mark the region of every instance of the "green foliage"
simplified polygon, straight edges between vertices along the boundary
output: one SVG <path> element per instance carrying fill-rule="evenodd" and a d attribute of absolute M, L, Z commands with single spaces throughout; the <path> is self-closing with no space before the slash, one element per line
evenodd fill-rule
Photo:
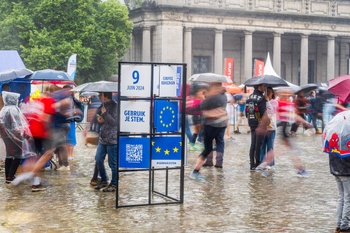
<path fill-rule="evenodd" d="M 81 83 L 89 81 L 106 80 L 113 74 L 117 73 L 118 62 L 125 53 L 130 44 L 130 38 L 132 30 L 132 24 L 128 19 L 128 9 L 117 0 L 109 0 L 105 1 L 93 0 L 1 0 L 0 5 L 0 43 L 0 49 L 9 49 L 18 50 L 27 68 L 34 70 L 47 69 L 67 70 L 67 60 L 73 52 L 77 54 L 77 71 L 76 82 Z"/>

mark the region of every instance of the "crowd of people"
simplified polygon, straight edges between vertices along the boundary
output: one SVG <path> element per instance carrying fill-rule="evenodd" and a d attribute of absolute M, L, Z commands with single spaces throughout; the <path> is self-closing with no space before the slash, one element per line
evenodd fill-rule
<path fill-rule="evenodd" d="M 8 84 L 2 85 L 0 119 L 0 136 L 4 142 L 6 148 L 5 155 L 5 162 L 4 167 L 6 184 L 12 187 L 29 180 L 31 183 L 32 192 L 43 191 L 47 188 L 42 185 L 40 175 L 45 167 L 52 167 L 53 158 L 57 156 L 58 167 L 56 167 L 56 171 L 70 171 L 70 166 L 69 162 L 73 157 L 74 148 L 76 144 L 76 129 L 75 124 L 82 121 L 84 116 L 84 106 L 82 102 L 75 98 L 74 94 L 71 90 L 73 85 L 65 85 L 62 87 L 52 84 L 46 87 L 39 96 L 24 99 L 20 104 L 19 98 L 20 94 L 12 92 Z M 117 103 L 114 101 L 110 92 L 99 93 L 100 105 L 95 116 L 96 120 L 90 129 L 98 131 L 99 135 L 99 141 L 96 153 L 96 169 L 97 173 L 100 177 L 101 182 L 96 183 L 96 190 L 102 190 L 105 192 L 112 192 L 116 190 L 117 175 L 116 170 L 117 120 Z M 108 158 L 109 166 L 112 172 L 112 178 L 110 183 L 108 183 L 108 177 L 104 165 L 104 159 L 108 153 Z M 19 175 L 16 174 L 18 169 L 21 165 L 21 171 Z"/>
<path fill-rule="evenodd" d="M 223 168 L 224 149 L 225 141 L 233 140 L 231 133 L 231 126 L 235 134 L 241 134 L 239 127 L 247 127 L 247 131 L 251 136 L 251 145 L 249 151 L 250 171 L 254 171 L 261 172 L 261 175 L 265 177 L 269 175 L 269 170 L 275 165 L 274 152 L 274 143 L 276 135 L 280 135 L 282 139 L 283 144 L 289 148 L 291 160 L 299 176 L 307 176 L 309 173 L 298 156 L 297 148 L 292 144 L 293 139 L 296 135 L 298 128 L 303 128 L 305 135 L 318 134 L 322 134 L 327 123 L 335 115 L 341 111 L 348 110 L 348 105 L 324 89 L 316 89 L 309 92 L 299 91 L 296 94 L 292 88 L 273 88 L 263 84 L 254 86 L 252 93 L 229 94 L 225 92 L 225 88 L 219 83 L 214 82 L 207 84 L 193 82 L 191 88 L 200 91 L 201 98 L 197 100 L 195 107 L 192 104 L 194 96 L 187 97 L 187 113 L 195 119 L 195 137 L 189 137 L 191 151 L 193 150 L 196 141 L 192 139 L 197 137 L 199 131 L 204 143 L 197 142 L 197 145 L 204 145 L 204 149 L 200 152 L 195 166 L 190 175 L 191 179 L 206 180 L 199 172 L 202 166 L 214 166 L 213 157 L 216 153 L 216 162 L 215 167 L 219 168 Z M 209 85 L 209 88 L 202 89 L 197 87 L 203 85 Z M 195 149 L 200 150 L 198 146 Z M 198 123 L 200 119 L 201 124 Z"/>

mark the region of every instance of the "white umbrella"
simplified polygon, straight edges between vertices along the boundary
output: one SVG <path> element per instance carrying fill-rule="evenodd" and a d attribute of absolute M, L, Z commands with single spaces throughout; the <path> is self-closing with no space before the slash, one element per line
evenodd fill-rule
<path fill-rule="evenodd" d="M 81 96 L 97 96 L 100 94 L 97 92 L 84 92 L 79 95 Z"/>
<path fill-rule="evenodd" d="M 24 68 L 22 69 L 12 69 L 6 70 L 2 72 L 0 72 L 0 82 L 9 81 L 10 81 L 17 78 L 26 76 L 27 75 L 33 74 L 33 71 L 32 71 L 28 69 Z"/>
<path fill-rule="evenodd" d="M 103 81 L 96 81 L 98 82 L 93 82 L 82 84 L 72 89 L 71 91 L 80 92 L 118 92 L 118 84 L 117 82 Z"/>
<path fill-rule="evenodd" d="M 212 82 L 217 82 L 228 83 L 232 83 L 232 81 L 228 76 L 211 73 L 199 73 L 201 74 L 196 74 L 192 75 L 189 79 L 191 81 Z"/>

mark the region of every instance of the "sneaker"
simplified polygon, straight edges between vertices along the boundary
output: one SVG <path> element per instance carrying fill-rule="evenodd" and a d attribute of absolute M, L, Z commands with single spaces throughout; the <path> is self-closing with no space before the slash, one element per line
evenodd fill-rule
<path fill-rule="evenodd" d="M 190 151 L 197 151 L 201 149 L 195 145 L 190 145 Z"/>
<path fill-rule="evenodd" d="M 299 177 L 307 177 L 311 174 L 307 171 L 308 170 L 302 169 L 298 171 L 297 174 Z"/>
<path fill-rule="evenodd" d="M 259 172 L 265 169 L 263 167 L 259 165 L 259 167 L 258 165 L 255 169 L 255 171 Z"/>
<path fill-rule="evenodd" d="M 101 181 L 101 183 L 95 187 L 95 190 L 100 190 L 105 188 L 108 187 L 108 182 L 106 181 Z"/>
<path fill-rule="evenodd" d="M 206 167 L 210 167 L 214 166 L 212 162 L 206 162 L 201 166 Z"/>
<path fill-rule="evenodd" d="M 213 167 L 218 168 L 223 168 L 223 166 L 221 165 L 216 165 Z"/>
<path fill-rule="evenodd" d="M 263 169 L 261 172 L 261 176 L 264 177 L 268 177 L 269 172 L 268 169 L 264 168 L 266 169 Z"/>
<path fill-rule="evenodd" d="M 251 167 L 250 170 L 251 172 L 255 172 L 256 168 L 257 167 Z"/>
<path fill-rule="evenodd" d="M 61 166 L 56 170 L 59 171 L 70 171 L 70 167 L 68 166 Z"/>
<path fill-rule="evenodd" d="M 100 177 L 99 179 L 98 177 L 95 181 L 93 178 L 90 182 L 90 185 L 93 186 L 97 186 L 101 181 Z"/>
<path fill-rule="evenodd" d="M 240 134 L 242 133 L 238 130 L 235 130 L 234 133 L 236 134 Z"/>
<path fill-rule="evenodd" d="M 115 192 L 116 190 L 116 185 L 114 184 L 110 184 L 107 188 L 103 189 L 103 192 Z"/>
<path fill-rule="evenodd" d="M 190 174 L 189 178 L 191 179 L 195 179 L 200 181 L 204 181 L 206 180 L 205 177 L 204 177 L 198 172 L 194 172 L 193 170 Z"/>
<path fill-rule="evenodd" d="M 37 185 L 32 185 L 32 192 L 44 191 L 48 188 L 45 187 L 41 184 Z"/>

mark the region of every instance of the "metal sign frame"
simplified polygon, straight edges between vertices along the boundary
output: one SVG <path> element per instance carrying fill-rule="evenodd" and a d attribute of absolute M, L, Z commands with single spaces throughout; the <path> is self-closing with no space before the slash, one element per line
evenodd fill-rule
<path fill-rule="evenodd" d="M 118 139 L 117 152 L 117 174 L 119 178 L 123 173 L 132 175 L 136 174 L 147 173 L 147 177 L 148 183 L 147 188 L 143 185 L 147 192 L 147 197 L 137 197 L 133 200 L 133 192 L 127 195 L 123 195 L 125 191 L 121 186 L 118 178 L 116 196 L 116 208 L 168 204 L 182 204 L 184 200 L 184 177 L 185 155 L 185 111 L 179 111 L 186 108 L 186 81 L 187 65 L 183 63 L 159 63 L 137 62 L 119 62 L 118 67 L 118 128 L 117 135 Z M 164 138 L 171 139 L 176 142 L 180 139 L 181 148 L 180 161 L 176 159 L 174 166 L 154 166 L 152 147 L 156 139 Z M 163 100 L 170 104 L 174 103 L 179 106 L 177 114 L 172 111 L 179 121 L 177 130 L 173 130 L 159 132 L 156 127 L 156 116 L 155 109 L 157 104 Z M 139 160 L 141 156 L 149 159 L 145 161 L 148 166 L 141 163 L 130 167 L 125 167 L 130 158 Z M 139 111 L 127 110 L 128 106 L 141 106 L 142 110 Z M 175 185 L 178 189 L 174 194 L 174 189 L 169 187 L 174 182 L 179 182 Z M 162 125 L 166 127 L 173 127 L 172 122 Z M 141 144 L 125 144 L 130 141 L 136 141 Z M 173 77 L 170 72 L 176 68 L 176 73 Z M 130 119 L 134 120 L 133 125 L 129 124 Z M 145 140 L 150 145 L 142 144 Z M 132 113 L 136 117 L 131 116 L 127 113 Z M 168 149 L 165 153 L 172 154 Z M 163 80 L 164 86 L 159 82 Z M 134 155 L 129 151 L 135 151 Z M 170 165 L 174 161 L 168 161 Z M 161 70 L 166 70 L 162 74 Z M 168 71 L 171 75 L 166 75 Z M 136 126 L 139 123 L 141 127 Z M 162 145 L 168 145 L 167 142 Z M 134 132 L 138 130 L 142 132 Z M 172 175 L 175 171 L 176 175 Z"/>

